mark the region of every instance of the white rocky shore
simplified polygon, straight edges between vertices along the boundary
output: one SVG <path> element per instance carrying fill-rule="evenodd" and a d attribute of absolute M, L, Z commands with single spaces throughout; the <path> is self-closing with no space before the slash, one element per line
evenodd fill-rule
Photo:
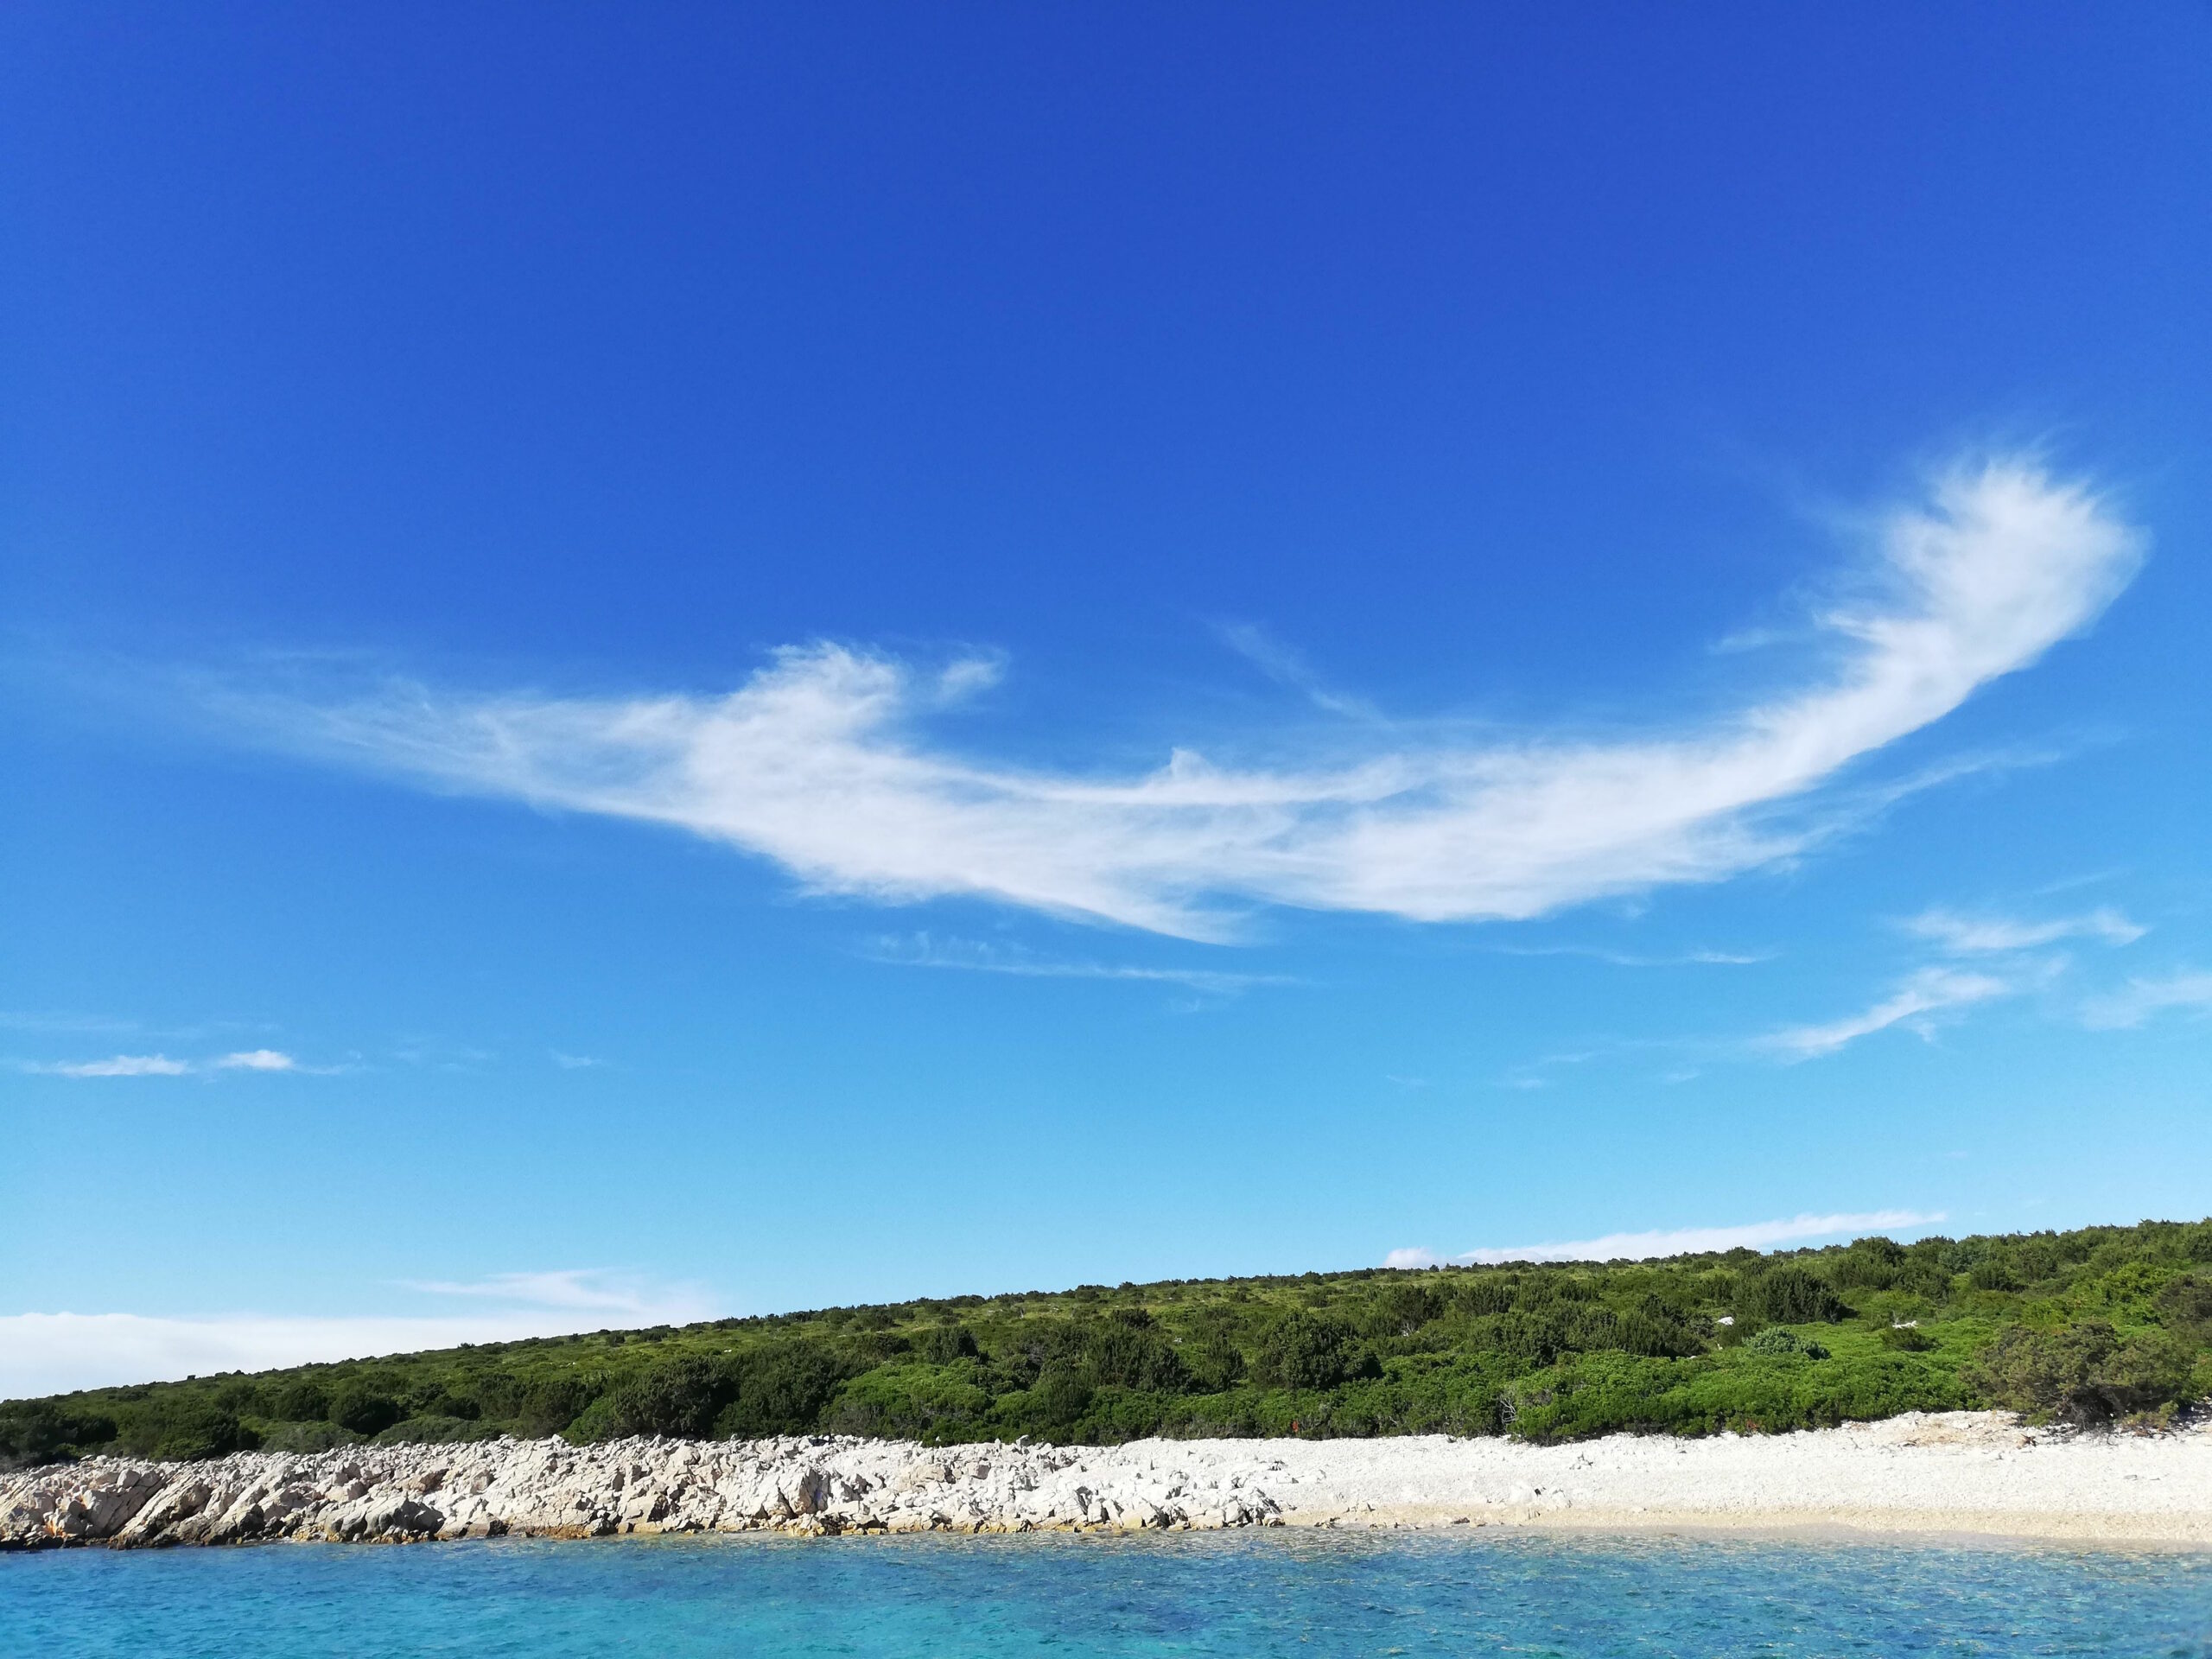
<path fill-rule="evenodd" d="M 634 1440 L 577 1448 L 558 1440 L 351 1448 L 314 1455 L 249 1453 L 205 1463 L 166 1465 L 102 1459 L 0 1476 L 0 1549 L 99 1543 L 122 1547 L 270 1541 L 395 1541 L 490 1536 L 762 1531 L 815 1534 L 1309 1527 L 1536 1527 L 1583 1530 L 1847 1529 L 1870 1534 L 1972 1534 L 2212 1547 L 2212 1427 L 2153 1437 L 2074 1435 L 2022 1428 L 2002 1414 L 1916 1414 L 1823 1432 L 1689 1440 L 1626 1435 L 1553 1448 L 1435 1436 L 1361 1440 L 1146 1440 L 1109 1449 L 998 1444 L 931 1450 L 910 1443 L 823 1437 L 715 1443 Z"/>

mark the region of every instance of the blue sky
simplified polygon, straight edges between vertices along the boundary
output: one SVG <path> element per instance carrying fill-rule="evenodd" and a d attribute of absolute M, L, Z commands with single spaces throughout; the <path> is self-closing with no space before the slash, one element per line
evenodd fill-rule
<path fill-rule="evenodd" d="M 1624 1254 L 1712 1241 L 2050 1227 L 2212 1211 L 2208 470 L 2212 448 L 2212 14 L 2183 4 L 1864 10 L 1079 8 L 13 8 L 0 22 L 0 746 L 1 1388 L 10 1392 L 492 1335 L 953 1293 L 1447 1258 L 1550 1244 Z"/>

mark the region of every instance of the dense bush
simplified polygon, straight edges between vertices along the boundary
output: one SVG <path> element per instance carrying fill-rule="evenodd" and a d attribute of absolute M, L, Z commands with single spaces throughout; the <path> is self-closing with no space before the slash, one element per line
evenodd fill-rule
<path fill-rule="evenodd" d="M 2126 1338 L 2103 1320 L 2081 1320 L 2047 1332 L 2016 1326 L 2005 1331 L 1966 1369 L 1965 1380 L 1991 1402 L 2044 1420 L 2088 1426 L 2180 1402 L 2191 1382 L 2190 1353 L 2178 1340 L 2162 1332 L 2146 1332 Z"/>
<path fill-rule="evenodd" d="M 1251 1374 L 1259 1386 L 1307 1389 L 1333 1389 L 1351 1375 L 1356 1361 L 1356 1338 L 1351 1330 L 1337 1319 L 1294 1309 L 1277 1318 L 1265 1331 Z"/>
<path fill-rule="evenodd" d="M 915 1343 L 914 1351 L 925 1363 L 937 1365 L 949 1364 L 960 1358 L 977 1357 L 979 1351 L 975 1338 L 965 1325 L 953 1325 L 937 1327 L 926 1332 Z"/>
<path fill-rule="evenodd" d="M 311 1376 L 289 1379 L 275 1387 L 261 1390 L 261 1405 L 268 1416 L 280 1421 L 302 1422 L 329 1419 L 331 1400 L 328 1389 L 319 1380 Z"/>
<path fill-rule="evenodd" d="M 76 1456 L 80 1449 L 99 1446 L 115 1439 L 117 1426 L 112 1416 L 48 1399 L 0 1403 L 0 1470 L 64 1460 Z"/>
<path fill-rule="evenodd" d="M 842 1382 L 868 1367 L 864 1357 L 834 1351 L 823 1344 L 787 1338 L 737 1356 L 726 1371 L 733 1389 L 733 1396 L 715 1421 L 715 1432 L 721 1436 L 753 1438 L 810 1432 Z"/>
<path fill-rule="evenodd" d="M 222 1456 L 256 1446 L 259 1437 L 232 1412 L 198 1392 L 160 1391 L 120 1408 L 116 1414 L 117 1441 L 123 1450 L 143 1458 L 185 1460 Z"/>
<path fill-rule="evenodd" d="M 2176 1409 L 2212 1391 L 2212 1224 L 2151 1224 L 2062 1233 L 1890 1241 L 1764 1256 L 1747 1249 L 1632 1264 L 1559 1263 L 1084 1288 L 1076 1294 L 968 1297 L 554 1338 L 89 1393 L 0 1406 L 0 1462 L 25 1463 L 106 1450 L 212 1456 L 253 1444 L 302 1451 L 355 1443 L 564 1434 L 578 1443 L 628 1433 L 743 1436 L 836 1432 L 902 1435 L 939 1443 L 1027 1435 L 1072 1442 L 1112 1442 L 1139 1435 L 1496 1433 L 1546 1440 L 1638 1428 L 1679 1433 L 1786 1428 L 1987 1402 L 2080 1423 Z"/>
<path fill-rule="evenodd" d="M 2202 1346 L 2212 1340 L 2212 1278 L 2187 1274 L 2169 1282 L 2158 1293 L 2154 1304 L 2162 1325 L 2179 1338 Z"/>
<path fill-rule="evenodd" d="M 1149 1313 L 1141 1309 L 1117 1309 L 1109 1318 L 1084 1332 L 1081 1352 L 1091 1377 L 1097 1385 L 1161 1393 L 1180 1393 L 1191 1383 L 1190 1373 L 1176 1350 Z"/>
<path fill-rule="evenodd" d="M 1758 1332 L 1743 1344 L 1744 1352 L 1768 1357 L 1791 1357 L 1825 1358 L 1829 1357 L 1828 1350 L 1816 1343 L 1808 1343 L 1784 1326 L 1773 1326 Z"/>
<path fill-rule="evenodd" d="M 327 1413 L 329 1421 L 356 1433 L 372 1437 L 399 1421 L 404 1414 L 399 1402 L 383 1389 L 363 1381 L 350 1381 L 343 1384 L 331 1395 Z"/>
<path fill-rule="evenodd" d="M 540 1438 L 563 1431 L 593 1403 L 594 1393 L 581 1379 L 567 1376 L 536 1377 L 520 1390 L 512 1414 L 517 1433 L 524 1438 Z"/>
<path fill-rule="evenodd" d="M 2008 1257 L 1992 1254 L 1974 1263 L 1968 1272 L 1969 1283 L 1975 1288 L 1988 1291 L 2012 1291 L 2019 1288 L 2022 1281 Z"/>
<path fill-rule="evenodd" d="M 613 1437 L 650 1435 L 701 1440 L 713 1433 L 717 1416 L 733 1392 L 715 1365 L 702 1357 L 689 1357 L 657 1365 L 622 1385 L 606 1399 L 606 1427 Z"/>
<path fill-rule="evenodd" d="M 1873 1236 L 1857 1240 L 1839 1255 L 1829 1267 L 1829 1277 L 1836 1287 L 1847 1288 L 1862 1287 L 1877 1290 L 1891 1288 L 1905 1273 L 1909 1258 L 1905 1249 L 1887 1237 Z"/>
<path fill-rule="evenodd" d="M 1781 1324 L 1834 1323 L 1849 1317 L 1850 1310 L 1829 1285 L 1802 1267 L 1784 1264 L 1744 1281 L 1739 1294 L 1739 1310 L 1759 1319 Z"/>

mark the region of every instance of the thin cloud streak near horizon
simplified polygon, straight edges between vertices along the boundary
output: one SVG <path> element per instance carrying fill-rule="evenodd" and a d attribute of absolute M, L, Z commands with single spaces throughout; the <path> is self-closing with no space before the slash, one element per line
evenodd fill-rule
<path fill-rule="evenodd" d="M 500 1273 L 474 1281 L 402 1281 L 403 1287 L 426 1294 L 571 1310 L 614 1313 L 634 1318 L 644 1323 L 684 1323 L 713 1316 L 711 1298 L 697 1286 L 659 1284 L 639 1277 L 594 1268 Z"/>
<path fill-rule="evenodd" d="M 1882 521 L 1866 598 L 1827 611 L 1801 688 L 1692 725 L 1611 741 L 1560 736 L 1402 741 L 1390 731 L 1356 729 L 1328 737 L 1255 733 L 1252 747 L 1329 744 L 1269 765 L 1220 766 L 1183 747 L 1154 772 L 1123 778 L 1026 769 L 953 753 L 923 724 L 996 678 L 996 661 L 963 660 L 931 675 L 887 656 L 831 643 L 784 648 L 741 689 L 723 696 L 474 696 L 397 683 L 351 701 L 213 690 L 207 700 L 238 730 L 278 747 L 442 789 L 671 826 L 771 859 L 811 891 L 899 903 L 958 894 L 1197 939 L 1234 939 L 1255 905 L 1367 912 L 1427 922 L 1526 918 L 1605 896 L 1721 880 L 1799 855 L 1833 827 L 1815 811 L 1782 819 L 1852 763 L 1924 728 L 2091 622 L 2133 577 L 2142 542 L 2088 489 L 2014 460 L 1955 469 Z"/>
<path fill-rule="evenodd" d="M 608 1327 L 687 1324 L 718 1317 L 721 1310 L 703 1288 L 591 1268 L 500 1274 L 475 1281 L 402 1284 L 404 1289 L 480 1304 L 467 1313 L 420 1315 L 296 1316 L 246 1313 L 198 1318 L 164 1318 L 130 1313 L 29 1313 L 0 1316 L 0 1398 L 30 1397 L 68 1390 L 355 1359 L 537 1337 L 564 1335 Z"/>
<path fill-rule="evenodd" d="M 235 1370 L 249 1371 L 575 1332 L 593 1327 L 577 1311 L 489 1309 L 480 1314 L 422 1317 L 297 1317 L 243 1315 L 200 1319 L 162 1318 L 135 1314 L 26 1313 L 0 1316 L 0 1398 L 33 1397 L 79 1389 L 173 1380 Z"/>
<path fill-rule="evenodd" d="M 1942 1211 L 1886 1211 L 1811 1215 L 1734 1225 L 1615 1233 L 1588 1239 L 1507 1247 L 1487 1247 L 1443 1258 L 1422 1248 L 1392 1249 L 1385 1258 L 1385 1268 L 1409 1269 L 1441 1265 L 1495 1265 L 1513 1262 L 1563 1262 L 1644 1260 L 1688 1254 L 1718 1253 L 1738 1248 L 1764 1249 L 1778 1244 L 1895 1229 L 1910 1229 L 1937 1224 L 1947 1218 Z"/>

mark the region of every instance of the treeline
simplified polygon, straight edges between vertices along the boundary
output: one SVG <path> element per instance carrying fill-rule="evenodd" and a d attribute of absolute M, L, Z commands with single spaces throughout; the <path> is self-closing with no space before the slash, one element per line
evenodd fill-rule
<path fill-rule="evenodd" d="M 1626 1429 L 1681 1433 L 1792 1429 L 1927 1409 L 1993 1405 L 2071 1424 L 2164 1421 L 2212 1393 L 2212 1221 L 1912 1243 L 1868 1237 L 1840 1248 L 1764 1255 L 1744 1249 L 1636 1264 L 1529 1264 L 1084 1287 L 1068 1293 L 958 1298 L 512 1343 L 0 1403 L 0 1462 L 19 1465 L 107 1452 L 188 1459 L 258 1446 L 304 1451 L 365 1441 L 442 1441 L 562 1434 L 579 1443 L 640 1434 L 723 1438 L 826 1432 L 956 1442 L 1020 1436 L 1096 1444 L 1143 1436 L 1370 1435 L 1432 1431 L 1555 1440 Z"/>

